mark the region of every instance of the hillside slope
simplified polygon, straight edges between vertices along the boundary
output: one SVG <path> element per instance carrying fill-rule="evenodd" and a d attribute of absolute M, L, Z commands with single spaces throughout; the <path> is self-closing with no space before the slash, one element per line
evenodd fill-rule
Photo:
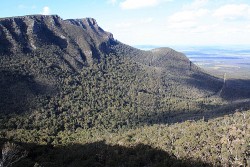
<path fill-rule="evenodd" d="M 124 44 L 114 39 L 111 33 L 106 32 L 99 27 L 94 19 L 88 18 L 84 19 L 64 20 L 54 15 L 50 16 L 35 15 L 0 19 L 0 91 L 1 100 L 0 104 L 1 120 L 1 128 L 16 129 L 14 128 L 35 129 L 49 128 L 54 134 L 62 130 L 74 130 L 78 128 L 89 128 L 98 127 L 113 130 L 123 128 L 130 128 L 138 125 L 167 122 L 169 113 L 186 112 L 197 112 L 210 109 L 222 104 L 222 99 L 214 96 L 223 87 L 223 82 L 219 79 L 209 75 L 189 61 L 186 56 L 169 48 L 160 48 L 149 51 L 143 51 Z"/>

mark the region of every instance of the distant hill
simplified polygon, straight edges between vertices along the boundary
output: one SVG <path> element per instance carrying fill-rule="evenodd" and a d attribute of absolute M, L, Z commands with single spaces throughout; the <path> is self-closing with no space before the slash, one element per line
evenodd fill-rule
<path fill-rule="evenodd" d="M 188 112 L 197 112 L 211 109 L 222 104 L 223 99 L 216 96 L 223 86 L 223 81 L 206 73 L 190 61 L 185 55 L 170 48 L 160 48 L 147 51 L 143 51 L 124 44 L 114 39 L 112 34 L 101 29 L 93 18 L 63 20 L 58 16 L 31 15 L 27 16 L 4 18 L 0 19 L 0 96 L 1 128 L 16 129 L 14 128 L 35 129 L 48 128 L 56 133 L 62 130 L 74 130 L 78 128 L 89 128 L 98 127 L 115 130 L 120 128 L 133 127 L 140 125 L 163 122 L 167 122 L 169 113 Z"/>

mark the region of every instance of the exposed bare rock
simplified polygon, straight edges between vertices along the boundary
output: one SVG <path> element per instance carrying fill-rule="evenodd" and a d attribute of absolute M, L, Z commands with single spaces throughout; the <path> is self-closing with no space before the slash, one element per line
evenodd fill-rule
<path fill-rule="evenodd" d="M 51 15 L 47 16 L 43 15 L 31 15 L 27 16 L 15 17 L 8 18 L 4 18 L 0 19 L 0 54 L 8 54 L 25 53 L 29 53 L 45 46 L 46 45 L 53 45 L 58 47 L 65 52 L 65 58 L 75 66 L 75 64 L 83 64 L 86 62 L 91 65 L 94 59 L 99 59 L 103 55 L 109 54 L 109 43 L 114 41 L 112 34 L 104 31 L 103 29 L 99 27 L 95 19 L 91 19 L 93 18 L 63 20 L 59 16 L 55 15 Z"/>

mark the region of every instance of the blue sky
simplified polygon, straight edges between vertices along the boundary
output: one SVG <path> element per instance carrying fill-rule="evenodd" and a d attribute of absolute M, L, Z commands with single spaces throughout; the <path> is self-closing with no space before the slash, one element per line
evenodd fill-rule
<path fill-rule="evenodd" d="M 250 45 L 250 0 L 70 0 L 7 0 L 2 0 L 1 5 L 0 17 L 5 17 L 25 15 L 36 14 L 57 14 L 64 19 L 92 17 L 96 19 L 99 25 L 105 30 L 114 34 L 114 37 L 120 41 L 130 45 L 158 45 L 162 46 L 185 45 Z"/>

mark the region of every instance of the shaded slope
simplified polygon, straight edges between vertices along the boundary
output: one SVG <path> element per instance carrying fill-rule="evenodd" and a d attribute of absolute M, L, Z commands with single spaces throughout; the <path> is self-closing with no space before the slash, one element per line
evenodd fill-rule
<path fill-rule="evenodd" d="M 0 62 L 0 71 L 7 71 L 11 73 L 19 73 L 30 78 L 43 86 L 41 94 L 28 87 L 27 89 L 32 95 L 32 99 L 24 101 L 25 106 L 38 106 L 36 107 L 16 107 L 14 111 L 6 101 L 2 103 L 1 113 L 5 113 L 8 107 L 7 113 L 14 113 L 23 114 L 20 116 L 12 115 L 18 121 L 12 121 L 7 115 L 2 115 L 2 128 L 20 128 L 37 129 L 50 128 L 56 133 L 62 130 L 74 130 L 78 128 L 90 128 L 97 127 L 113 130 L 121 128 L 129 128 L 145 124 L 151 124 L 166 118 L 158 116 L 181 112 L 197 112 L 203 110 L 207 110 L 222 104 L 222 99 L 213 99 L 207 98 L 219 91 L 223 84 L 221 80 L 207 74 L 188 60 L 186 56 L 169 48 L 161 48 L 150 51 L 144 51 L 131 47 L 113 39 L 112 34 L 106 32 L 99 27 L 94 19 L 63 20 L 57 16 L 48 16 L 37 15 L 0 19 L 1 33 L 0 41 L 1 45 Z M 11 84 L 10 80 L 3 75 L 2 87 L 7 87 Z M 14 81 L 29 85 L 23 76 Z M 11 96 L 7 91 L 3 92 L 2 97 Z M 216 101 L 208 108 L 204 104 Z M 21 92 L 20 97 L 26 94 Z M 23 89 L 22 86 L 15 90 Z"/>
<path fill-rule="evenodd" d="M 82 167 L 80 166 L 98 167 L 121 166 L 137 167 L 150 166 L 148 167 L 165 166 L 177 166 L 182 167 L 201 166 L 205 167 L 212 166 L 211 164 L 200 161 L 180 159 L 178 159 L 173 155 L 171 155 L 164 151 L 147 145 L 141 144 L 132 147 L 128 147 L 116 145 L 109 145 L 102 141 L 98 142 L 83 144 L 74 144 L 66 146 L 60 146 L 56 147 L 50 146 L 46 146 L 34 144 L 20 143 L 29 153 L 27 157 L 18 162 L 13 165 L 14 166 L 22 167 L 23 166 L 28 167 L 32 167 L 39 164 L 39 165 L 49 167 L 55 167 L 59 166 L 64 167 Z"/>
<path fill-rule="evenodd" d="M 42 97 L 45 95 L 51 95 L 57 91 L 53 86 L 54 85 L 48 85 L 50 84 L 45 85 L 27 74 L 23 74 L 18 72 L 19 71 L 7 71 L 1 70 L 0 73 L 0 100 L 1 98 L 0 105 L 1 111 L 5 114 L 27 112 L 25 111 L 33 110 L 38 107 L 39 102 L 39 98 L 37 97 Z"/>
<path fill-rule="evenodd" d="M 163 82 L 162 86 L 166 86 L 160 89 L 168 89 L 167 87 L 170 87 L 172 90 L 177 91 L 176 94 L 187 94 L 187 97 L 193 96 L 198 97 L 205 97 L 210 96 L 219 91 L 223 85 L 223 83 L 221 79 L 215 77 L 208 74 L 203 70 L 194 64 L 182 53 L 176 51 L 170 48 L 159 48 L 148 51 L 143 51 L 129 46 L 121 43 L 117 43 L 119 44 L 113 46 L 114 52 L 118 55 L 125 55 L 134 61 L 138 63 L 146 69 L 149 73 L 153 71 L 153 75 L 159 77 L 154 79 L 160 79 L 162 83 Z M 176 88 L 171 88 L 172 86 Z"/>

